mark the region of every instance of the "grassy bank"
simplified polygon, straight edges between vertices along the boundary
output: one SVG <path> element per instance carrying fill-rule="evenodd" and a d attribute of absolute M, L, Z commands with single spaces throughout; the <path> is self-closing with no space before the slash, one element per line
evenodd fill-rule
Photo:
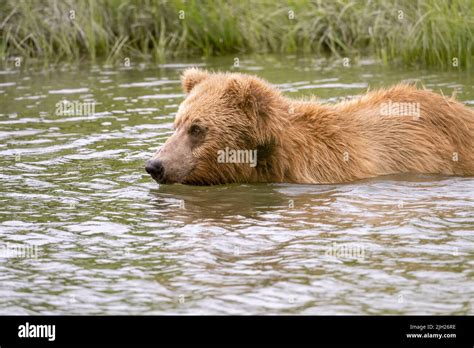
<path fill-rule="evenodd" d="M 352 57 L 375 55 L 387 63 L 395 63 L 450 68 L 457 63 L 459 67 L 472 67 L 474 60 L 474 8 L 472 0 L 328 1 L 305 1 L 299 0 L 277 1 L 262 0 L 224 1 L 181 1 L 115 0 L 63 1 L 5 0 L 0 3 L 0 55 L 3 60 L 18 56 L 37 58 L 47 62 L 104 59 L 116 61 L 126 58 L 162 61 L 184 56 L 234 54 L 255 52 L 325 54 Z"/>

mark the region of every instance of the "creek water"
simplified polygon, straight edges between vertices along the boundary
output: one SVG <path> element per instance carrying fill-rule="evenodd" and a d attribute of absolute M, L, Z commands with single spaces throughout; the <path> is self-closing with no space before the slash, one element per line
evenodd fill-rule
<path fill-rule="evenodd" d="M 209 69 L 257 74 L 279 87 L 286 95 L 294 97 L 316 96 L 323 102 L 333 102 L 363 94 L 369 88 L 385 87 L 403 80 L 417 80 L 426 87 L 450 95 L 455 92 L 460 101 L 474 108 L 474 74 L 455 71 L 446 72 L 388 67 L 371 60 L 362 60 L 349 65 L 308 57 L 249 56 L 241 58 L 237 69 L 233 57 L 181 61 L 175 64 L 139 64 L 130 66 L 82 65 L 10 68 L 0 71 L 0 314 L 474 314 L 474 178 L 418 175 L 395 175 L 341 185 L 247 184 L 200 187 L 156 184 L 144 171 L 144 163 L 171 134 L 173 118 L 183 97 L 178 75 L 187 67 L 198 65 Z M 95 102 L 94 115 L 60 115 L 57 111 L 58 101 Z"/>

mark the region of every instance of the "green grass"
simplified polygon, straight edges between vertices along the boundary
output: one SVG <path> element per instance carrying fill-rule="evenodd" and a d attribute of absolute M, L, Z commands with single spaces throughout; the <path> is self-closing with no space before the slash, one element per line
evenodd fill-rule
<path fill-rule="evenodd" d="M 354 57 L 377 56 L 386 63 L 453 68 L 453 60 L 457 59 L 459 68 L 471 68 L 474 56 L 474 5 L 472 0 L 327 1 L 317 0 L 311 2 L 300 0 L 274 1 L 267 0 L 213 1 L 90 0 L 86 1 L 61 0 L 3 0 L 0 4 L 0 58 L 7 62 L 13 57 L 34 58 L 47 62 L 106 59 L 110 63 L 128 58 L 133 59 L 162 61 L 179 57 L 221 55 L 245 53 L 302 53 Z M 70 19 L 70 11 L 74 11 L 74 19 Z M 294 19 L 290 19 L 290 11 L 294 11 Z M 184 19 L 179 19 L 180 13 L 184 15 Z"/>

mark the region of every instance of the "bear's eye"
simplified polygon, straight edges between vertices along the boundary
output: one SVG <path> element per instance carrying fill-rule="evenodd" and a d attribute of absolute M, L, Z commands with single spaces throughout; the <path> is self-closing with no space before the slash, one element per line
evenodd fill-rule
<path fill-rule="evenodd" d="M 204 134 L 204 129 L 200 126 L 195 124 L 191 126 L 189 130 L 189 134 L 193 136 L 199 136 L 203 134 Z"/>

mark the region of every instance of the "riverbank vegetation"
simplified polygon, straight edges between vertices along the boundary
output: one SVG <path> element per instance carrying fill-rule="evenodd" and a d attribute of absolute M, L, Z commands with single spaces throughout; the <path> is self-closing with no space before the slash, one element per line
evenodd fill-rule
<path fill-rule="evenodd" d="M 25 59 L 37 59 L 49 62 L 104 59 L 108 61 L 115 61 L 127 58 L 145 60 L 164 61 L 181 57 L 258 53 L 309 54 L 342 57 L 376 56 L 386 63 L 454 68 L 470 68 L 474 61 L 474 5 L 470 0 L 329 1 L 318 0 L 314 1 L 292 0 L 282 1 L 260 0 L 227 1 L 95 0 L 84 1 L 52 0 L 42 1 L 24 0 L 3 0 L 0 5 L 0 56 L 5 62 L 19 56 Z"/>

